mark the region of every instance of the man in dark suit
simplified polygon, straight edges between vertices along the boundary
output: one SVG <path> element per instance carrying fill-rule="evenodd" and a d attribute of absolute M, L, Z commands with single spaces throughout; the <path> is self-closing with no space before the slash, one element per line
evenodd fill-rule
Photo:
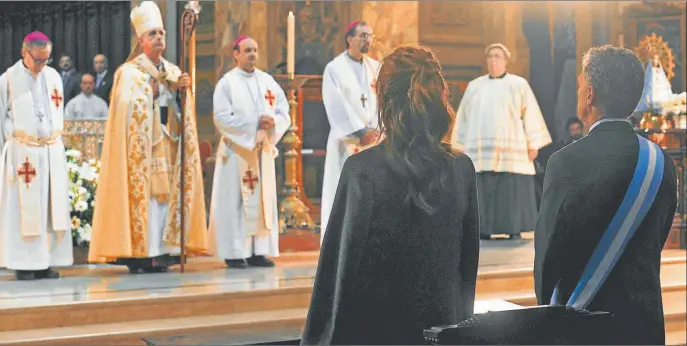
<path fill-rule="evenodd" d="M 60 72 L 62 79 L 63 83 L 63 87 L 64 99 L 63 101 L 65 105 L 74 97 L 81 93 L 80 82 L 81 84 L 81 75 L 74 67 L 73 60 L 69 55 L 65 53 L 60 56 L 59 63 Z"/>
<path fill-rule="evenodd" d="M 558 303 L 565 304 L 575 288 L 585 267 L 625 196 L 633 176 L 639 153 L 638 138 L 627 119 L 638 103 L 643 87 L 643 66 L 632 51 L 622 48 L 605 46 L 590 49 L 583 59 L 583 68 L 578 80 L 578 116 L 590 130 L 588 135 L 553 154 L 548 162 L 540 211 L 535 232 L 535 287 L 538 303 L 542 305 L 549 304 L 557 285 Z M 671 227 L 677 203 L 675 167 L 670 157 L 662 152 L 658 152 L 665 158 L 663 177 L 654 202 L 604 283 L 586 309 L 593 311 L 607 311 L 615 315 L 614 329 L 608 331 L 624 344 L 664 344 L 665 337 L 660 278 L 661 253 Z"/>
<path fill-rule="evenodd" d="M 112 88 L 113 82 L 113 73 L 108 70 L 108 61 L 107 57 L 103 54 L 99 54 L 94 57 L 93 63 L 94 67 L 95 84 L 95 88 L 93 93 L 105 101 L 109 106 L 110 93 Z"/>

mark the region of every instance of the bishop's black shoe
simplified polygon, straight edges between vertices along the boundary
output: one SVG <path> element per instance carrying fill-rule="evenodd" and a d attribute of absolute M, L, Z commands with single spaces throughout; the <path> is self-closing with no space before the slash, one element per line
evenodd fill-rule
<path fill-rule="evenodd" d="M 16 280 L 22 280 L 20 281 L 29 280 L 34 280 L 36 279 L 34 271 L 22 270 L 18 270 L 16 271 L 15 272 L 15 276 Z"/>
<path fill-rule="evenodd" d="M 234 269 L 246 269 L 248 266 L 245 259 L 226 259 L 225 262 L 228 267 Z"/>
<path fill-rule="evenodd" d="M 35 273 L 35 277 L 38 279 L 56 279 L 60 277 L 59 273 L 51 268 L 46 268 L 48 269 L 37 271 Z"/>
<path fill-rule="evenodd" d="M 247 261 L 248 265 L 256 267 L 273 267 L 275 266 L 274 262 L 268 259 L 264 256 L 257 256 L 253 255 L 253 256 L 247 259 Z"/>

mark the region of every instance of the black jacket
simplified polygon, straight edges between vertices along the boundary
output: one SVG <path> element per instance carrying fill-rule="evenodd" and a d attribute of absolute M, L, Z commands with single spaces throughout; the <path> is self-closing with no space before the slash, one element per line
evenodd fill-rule
<path fill-rule="evenodd" d="M 93 92 L 96 95 L 103 99 L 109 105 L 110 98 L 110 94 L 112 89 L 113 83 L 113 72 L 108 70 L 103 79 L 99 87 L 96 87 Z M 97 73 L 93 73 L 94 79 L 94 83 L 97 83 Z"/>
<path fill-rule="evenodd" d="M 62 77 L 63 85 L 64 101 L 65 107 L 71 99 L 75 97 L 81 93 L 81 85 L 80 87 L 81 79 L 81 74 L 74 68 L 67 72 L 67 76 L 63 76 L 62 72 L 60 72 Z"/>
<path fill-rule="evenodd" d="M 469 158 L 462 154 L 449 159 L 449 188 L 434 196 L 439 211 L 430 216 L 415 207 L 402 206 L 407 187 L 388 166 L 385 156 L 383 144 L 348 158 L 343 168 L 327 229 L 324 237 L 302 344 L 423 344 L 422 328 L 439 325 L 454 324 L 472 315 L 473 311 L 479 251 L 479 223 L 474 166 Z"/>
<path fill-rule="evenodd" d="M 569 299 L 592 253 L 624 198 L 633 176 L 638 157 L 639 147 L 637 136 L 629 122 L 607 122 L 600 124 L 582 139 L 563 148 L 551 156 L 547 166 L 540 212 L 535 233 L 535 277 L 536 293 L 539 304 L 549 304 L 554 287 L 559 280 L 559 302 L 563 304 Z M 663 152 L 665 160 L 663 179 L 653 204 L 605 282 L 589 306 L 589 311 L 606 311 L 615 315 L 616 329 L 608 332 L 620 336 L 623 344 L 664 344 L 665 337 L 660 278 L 661 253 L 671 227 L 677 203 L 677 195 L 675 166 L 671 158 Z"/>

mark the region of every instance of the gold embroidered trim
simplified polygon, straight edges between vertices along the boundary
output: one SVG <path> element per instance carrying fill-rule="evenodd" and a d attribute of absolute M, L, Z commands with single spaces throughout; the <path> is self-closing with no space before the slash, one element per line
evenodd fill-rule
<path fill-rule="evenodd" d="M 62 136 L 62 132 L 55 132 L 52 136 L 43 138 L 39 138 L 35 136 L 29 134 L 23 131 L 16 130 L 10 138 L 8 138 L 8 141 L 16 141 L 27 146 L 40 147 L 52 145 L 58 142 L 58 141 Z"/>

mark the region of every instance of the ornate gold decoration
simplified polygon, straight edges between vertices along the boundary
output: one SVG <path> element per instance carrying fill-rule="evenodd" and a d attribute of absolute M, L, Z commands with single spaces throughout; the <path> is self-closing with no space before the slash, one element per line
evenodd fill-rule
<path fill-rule="evenodd" d="M 63 141 L 67 147 L 72 148 L 81 152 L 80 160 L 87 161 L 91 159 L 99 160 L 104 138 L 106 120 L 65 120 L 64 123 Z"/>
<path fill-rule="evenodd" d="M 664 41 L 662 37 L 653 33 L 649 36 L 644 36 L 640 41 L 638 45 L 634 50 L 643 64 L 645 64 L 657 57 L 661 64 L 669 81 L 674 77 L 675 58 L 671 49 L 666 41 Z"/>
<path fill-rule="evenodd" d="M 298 176 L 302 143 L 297 133 L 297 119 L 298 103 L 296 100 L 296 91 L 305 83 L 306 79 L 294 80 L 294 76 L 289 76 L 290 82 L 288 94 L 290 110 L 291 125 L 281 142 L 284 146 L 285 168 L 285 175 L 284 188 L 282 193 L 284 197 L 279 206 L 279 224 L 281 233 L 287 233 L 291 230 L 315 230 L 315 224 L 310 215 L 310 211 L 300 198 L 300 188 L 301 184 L 298 180 Z"/>

